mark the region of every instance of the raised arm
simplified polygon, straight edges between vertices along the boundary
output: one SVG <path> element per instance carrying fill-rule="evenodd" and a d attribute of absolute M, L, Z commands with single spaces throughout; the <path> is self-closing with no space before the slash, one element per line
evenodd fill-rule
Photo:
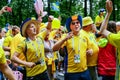
<path fill-rule="evenodd" d="M 6 8 L 8 7 L 6 6 L 4 6 L 0 11 L 0 15 L 1 15 L 5 12 L 7 12 Z"/>
<path fill-rule="evenodd" d="M 66 37 L 63 39 L 55 43 L 55 45 L 53 47 L 53 51 L 55 51 L 59 50 L 64 42 L 71 38 L 72 38 L 73 34 L 71 31 L 70 33 L 68 33 Z"/>
<path fill-rule="evenodd" d="M 48 23 L 46 28 L 49 30 L 53 29 L 52 28 L 52 22 L 54 18 L 53 16 L 49 16 L 48 19 Z"/>
<path fill-rule="evenodd" d="M 107 12 L 104 20 L 102 24 L 100 29 L 100 33 L 106 36 L 107 36 L 111 33 L 110 32 L 106 30 L 109 19 L 113 9 L 112 1 L 110 0 L 106 0 L 106 8 Z"/>

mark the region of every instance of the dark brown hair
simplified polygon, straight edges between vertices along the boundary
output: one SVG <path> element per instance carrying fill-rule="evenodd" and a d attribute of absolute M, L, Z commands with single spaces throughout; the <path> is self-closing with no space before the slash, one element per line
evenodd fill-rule
<path fill-rule="evenodd" d="M 116 22 L 114 21 L 109 21 L 107 26 L 107 30 L 111 32 L 116 33 L 117 32 L 116 29 Z"/>

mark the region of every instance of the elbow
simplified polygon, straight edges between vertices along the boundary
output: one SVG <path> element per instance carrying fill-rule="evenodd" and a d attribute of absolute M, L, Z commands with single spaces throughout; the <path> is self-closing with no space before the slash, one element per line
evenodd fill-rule
<path fill-rule="evenodd" d="M 101 31 L 98 33 L 103 35 L 106 30 L 105 29 L 101 29 L 103 30 L 99 30 Z"/>
<path fill-rule="evenodd" d="M 11 61 L 16 62 L 17 58 L 17 54 L 16 56 L 15 53 L 11 56 Z"/>
<path fill-rule="evenodd" d="M 54 46 L 53 46 L 52 50 L 54 51 L 58 51 L 60 49 L 58 47 Z"/>
<path fill-rule="evenodd" d="M 14 54 L 11 58 L 11 61 L 15 62 L 15 57 Z"/>
<path fill-rule="evenodd" d="M 57 51 L 55 47 L 52 48 L 53 51 Z"/>

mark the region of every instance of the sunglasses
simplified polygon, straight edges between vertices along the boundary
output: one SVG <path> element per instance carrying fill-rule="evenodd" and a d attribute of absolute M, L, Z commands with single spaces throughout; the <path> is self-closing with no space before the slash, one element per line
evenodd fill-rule
<path fill-rule="evenodd" d="M 72 25 L 79 24 L 81 22 L 77 21 L 75 22 L 71 22 Z"/>

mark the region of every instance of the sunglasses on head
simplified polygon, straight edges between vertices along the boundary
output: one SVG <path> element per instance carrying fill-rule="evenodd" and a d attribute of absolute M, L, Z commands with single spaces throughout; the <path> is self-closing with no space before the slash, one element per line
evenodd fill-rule
<path fill-rule="evenodd" d="M 77 21 L 75 22 L 71 22 L 72 25 L 79 24 L 81 22 Z"/>

